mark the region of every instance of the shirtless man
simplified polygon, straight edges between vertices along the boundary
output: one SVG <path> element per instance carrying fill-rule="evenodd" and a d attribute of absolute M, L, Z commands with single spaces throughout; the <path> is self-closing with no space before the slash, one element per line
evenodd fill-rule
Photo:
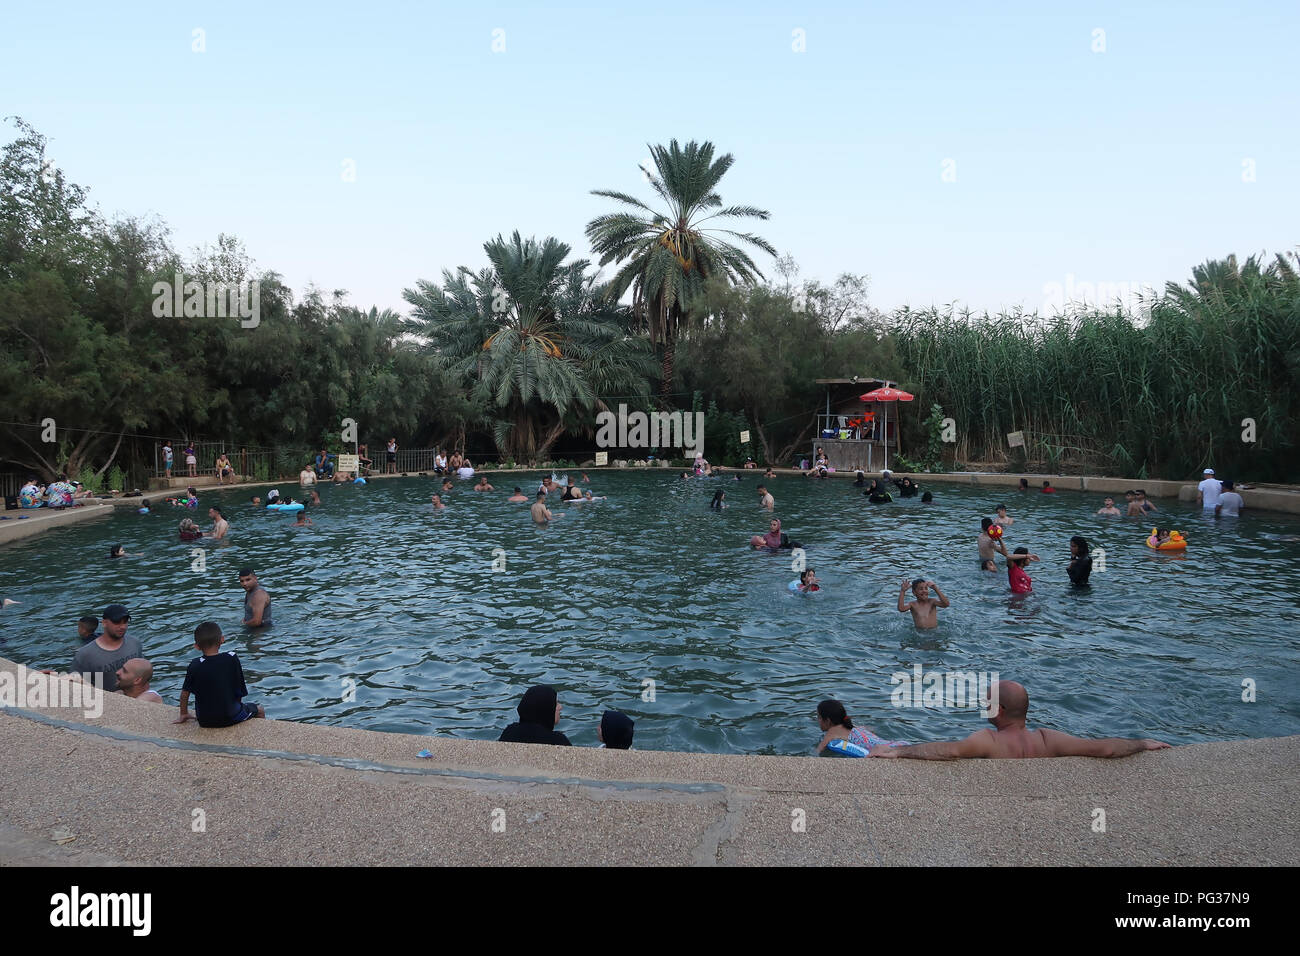
<path fill-rule="evenodd" d="M 437 494 L 433 494 L 431 500 L 434 510 L 441 510 L 446 508 L 446 504 L 442 502 L 441 497 Z"/>
<path fill-rule="evenodd" d="M 982 523 L 982 530 L 978 540 L 978 547 L 981 570 L 985 568 L 985 562 L 993 560 L 995 550 L 1005 557 L 1009 557 L 1005 546 L 1000 537 L 996 539 L 989 534 L 989 530 L 995 524 L 991 518 L 983 518 Z"/>
<path fill-rule="evenodd" d="M 1001 680 L 996 686 L 997 714 L 989 719 L 994 728 L 977 731 L 961 741 L 929 743 L 898 747 L 878 746 L 870 751 L 870 757 L 928 759 L 991 758 L 998 759 L 1074 756 L 1106 758 L 1122 757 L 1142 751 L 1169 748 L 1169 744 L 1149 739 L 1104 738 L 1090 740 L 1047 729 L 1027 730 L 1026 719 L 1029 701 L 1026 689 L 1015 681 Z"/>
<path fill-rule="evenodd" d="M 537 494 L 536 499 L 530 509 L 532 517 L 535 523 L 540 524 L 544 524 L 554 518 L 562 517 L 564 513 L 553 513 L 546 507 L 546 492 L 540 489 Z"/>
<path fill-rule="evenodd" d="M 451 492 L 454 488 L 454 484 L 450 478 L 443 480 L 442 487 L 442 492 Z"/>
<path fill-rule="evenodd" d="M 144 658 L 130 658 L 116 672 L 119 691 L 134 699 L 159 703 L 165 703 L 162 697 L 149 686 L 152 676 L 152 663 Z"/>
<path fill-rule="evenodd" d="M 992 519 L 994 523 L 1007 528 L 1013 524 L 1015 519 L 1011 517 L 1007 514 L 1007 510 L 1005 504 L 997 505 L 995 517 Z"/>
<path fill-rule="evenodd" d="M 759 485 L 756 489 L 760 499 L 760 507 L 770 511 L 774 510 L 774 498 L 767 490 L 765 485 Z"/>
<path fill-rule="evenodd" d="M 909 585 L 908 579 L 904 578 L 901 583 L 898 599 L 898 612 L 911 611 L 914 624 L 917 628 L 929 629 L 937 627 L 937 608 L 949 608 L 949 601 L 935 582 L 919 578 L 911 581 L 910 585 L 916 600 L 905 603 L 906 591 Z M 929 596 L 931 587 L 938 598 Z"/>
<path fill-rule="evenodd" d="M 209 516 L 213 519 L 214 523 L 212 531 L 203 535 L 215 540 L 219 540 L 224 538 L 228 532 L 228 524 L 220 508 L 214 506 L 209 508 Z"/>
<path fill-rule="evenodd" d="M 1122 512 L 1115 506 L 1114 499 L 1108 496 L 1104 500 L 1103 508 L 1098 510 L 1095 514 L 1105 516 L 1122 516 Z"/>
<path fill-rule="evenodd" d="M 494 487 L 487 480 L 486 476 L 480 475 L 478 482 L 474 485 L 473 490 L 475 491 L 482 492 L 493 491 Z"/>

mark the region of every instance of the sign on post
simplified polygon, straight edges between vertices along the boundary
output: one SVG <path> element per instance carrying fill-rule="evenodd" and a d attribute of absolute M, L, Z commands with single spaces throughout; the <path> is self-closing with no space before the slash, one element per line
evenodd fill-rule
<path fill-rule="evenodd" d="M 748 430 L 742 430 L 740 433 L 740 441 L 743 445 L 749 443 L 750 439 L 750 434 Z"/>
<path fill-rule="evenodd" d="M 1006 434 L 1009 447 L 1024 447 L 1025 443 L 1023 431 L 1018 431 Z"/>
<path fill-rule="evenodd" d="M 606 466 L 608 463 L 608 451 L 598 451 L 595 455 L 595 462 L 596 466 Z"/>
<path fill-rule="evenodd" d="M 354 474 L 359 474 L 359 456 L 340 454 L 338 458 L 337 470 L 340 472 L 346 472 Z"/>

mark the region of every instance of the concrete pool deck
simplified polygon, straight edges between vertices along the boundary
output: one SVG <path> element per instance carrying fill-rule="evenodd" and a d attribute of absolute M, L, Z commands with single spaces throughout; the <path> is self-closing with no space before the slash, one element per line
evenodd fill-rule
<path fill-rule="evenodd" d="M 0 709 L 0 750 L 6 755 L 5 784 L 0 789 L 0 865 L 506 865 L 521 864 L 704 865 L 1294 865 L 1300 862 L 1300 829 L 1293 795 L 1300 780 L 1300 737 L 1197 744 L 1123 758 L 947 762 L 852 760 L 562 748 L 415 736 L 270 720 L 217 730 L 172 724 L 177 708 L 107 694 L 98 719 L 69 708 Z M 1105 811 L 1105 832 L 1094 832 L 1097 809 Z M 15 674 L 17 665 L 0 658 L 0 670 Z"/>

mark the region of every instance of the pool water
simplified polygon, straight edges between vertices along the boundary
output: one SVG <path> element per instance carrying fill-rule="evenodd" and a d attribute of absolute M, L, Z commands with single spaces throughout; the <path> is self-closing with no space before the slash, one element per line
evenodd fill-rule
<path fill-rule="evenodd" d="M 1032 723 L 1087 736 L 1143 736 L 1175 743 L 1300 734 L 1299 520 L 1261 512 L 1215 522 L 1188 504 L 1161 502 L 1160 524 L 1185 530 L 1191 544 L 1184 555 L 1157 554 L 1143 545 L 1155 520 L 1095 517 L 1103 496 L 1062 491 L 1053 496 L 936 482 L 933 506 L 914 498 L 872 506 L 849 481 L 783 476 L 769 482 L 785 530 L 802 544 L 826 590 L 813 596 L 791 594 L 791 556 L 754 553 L 746 541 L 767 529 L 752 471 L 741 482 L 693 479 L 660 470 L 593 472 L 590 487 L 607 502 L 550 506 L 566 515 L 548 527 L 533 526 L 526 505 L 505 502 L 514 483 L 536 492 L 536 475 L 498 475 L 493 493 L 476 493 L 460 482 L 441 513 L 428 504 L 436 480 L 416 477 L 324 488 L 310 528 L 251 506 L 248 492 L 205 493 L 198 514 L 163 505 L 144 517 L 127 510 L 0 548 L 0 593 L 23 601 L 0 616 L 0 656 L 65 671 L 77 646 L 76 618 L 124 602 L 155 671 L 154 688 L 176 703 L 198 621 L 216 619 L 243 663 L 250 694 L 272 717 L 370 729 L 496 739 L 528 685 L 556 685 L 565 711 L 558 727 L 577 745 L 595 746 L 600 712 L 619 708 L 635 718 L 637 749 L 784 754 L 809 753 L 820 736 L 812 711 L 825 696 L 841 699 L 857 723 L 911 742 L 961 737 L 985 725 L 976 707 L 898 708 L 891 705 L 894 672 L 994 672 L 1027 685 Z M 1008 548 L 1025 545 L 1042 560 L 1029 566 L 1034 593 L 1013 598 L 1005 574 L 978 571 L 976 543 L 980 519 L 1005 500 L 1017 522 L 1006 533 Z M 903 576 L 934 578 L 952 602 L 932 631 L 920 631 L 895 606 Z M 229 544 L 203 542 L 204 570 L 194 571 L 193 544 L 179 542 L 176 523 L 188 514 L 207 527 L 206 506 L 220 502 L 233 528 Z M 252 565 L 271 594 L 274 626 L 256 634 L 243 630 L 239 568 Z M 1106 553 L 1089 589 L 1071 589 L 1065 571 L 1072 534 L 1083 534 Z M 707 503 L 720 486 L 731 508 L 714 513 Z M 140 556 L 110 561 L 113 542 Z M 1243 681 L 1252 681 L 1257 700 L 1243 703 Z"/>

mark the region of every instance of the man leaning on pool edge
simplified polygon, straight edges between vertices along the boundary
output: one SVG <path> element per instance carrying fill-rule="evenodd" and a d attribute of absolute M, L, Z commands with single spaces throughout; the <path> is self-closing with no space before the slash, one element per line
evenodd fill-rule
<path fill-rule="evenodd" d="M 885 758 L 942 759 L 981 758 L 1002 759 L 1075 756 L 1106 758 L 1124 757 L 1141 751 L 1169 748 L 1169 744 L 1154 740 L 1116 738 L 1086 739 L 1047 729 L 1028 730 L 1025 725 L 1029 700 L 1027 690 L 1017 682 L 1002 680 L 996 686 L 997 713 L 988 719 L 995 729 L 983 729 L 960 741 L 939 742 L 893 747 L 882 745 L 872 749 L 869 756 Z"/>

